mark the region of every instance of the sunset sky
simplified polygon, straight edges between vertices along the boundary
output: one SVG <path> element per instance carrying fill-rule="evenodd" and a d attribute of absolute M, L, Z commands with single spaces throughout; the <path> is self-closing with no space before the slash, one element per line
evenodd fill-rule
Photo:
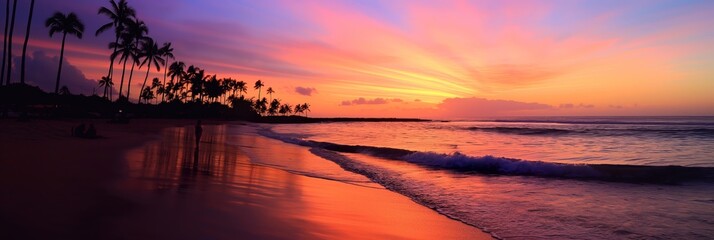
<path fill-rule="evenodd" d="M 160 43 L 172 42 L 177 60 L 204 68 L 209 73 L 253 83 L 259 78 L 276 91 L 275 97 L 290 103 L 310 102 L 313 116 L 332 116 L 470 118 L 482 116 L 552 115 L 714 115 L 714 1 L 450 1 L 313 1 L 155 0 L 149 1 L 127 0 L 137 11 L 137 17 L 147 23 L 150 36 Z M 114 40 L 112 31 L 95 37 L 95 30 L 110 19 L 96 14 L 99 6 L 109 6 L 109 0 L 37 0 L 29 48 L 31 79 L 34 84 L 53 87 L 61 36 L 49 37 L 44 22 L 54 11 L 75 12 L 87 26 L 83 40 L 68 36 L 65 59 L 69 62 L 62 80 L 75 92 L 91 93 L 94 81 L 107 73 L 110 53 L 107 43 Z M 30 0 L 20 0 L 18 5 L 13 54 L 20 56 Z M 133 87 L 138 89 L 146 72 L 144 68 L 134 74 Z M 114 75 L 114 82 L 118 86 L 120 75 Z M 247 96 L 257 95 L 252 87 Z"/>

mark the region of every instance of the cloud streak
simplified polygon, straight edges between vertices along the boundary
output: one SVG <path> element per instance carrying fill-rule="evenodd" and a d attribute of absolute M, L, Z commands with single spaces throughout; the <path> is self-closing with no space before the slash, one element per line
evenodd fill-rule
<path fill-rule="evenodd" d="M 379 105 L 391 103 L 399 103 L 404 101 L 402 99 L 394 98 L 390 99 L 380 98 L 368 99 L 361 97 L 360 98 L 354 99 L 350 101 L 349 100 L 341 101 L 340 106 L 364 105 Z"/>

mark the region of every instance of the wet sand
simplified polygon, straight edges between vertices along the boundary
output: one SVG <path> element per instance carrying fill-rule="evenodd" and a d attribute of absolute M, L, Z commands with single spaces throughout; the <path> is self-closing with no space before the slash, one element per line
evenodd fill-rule
<path fill-rule="evenodd" d="M 80 238 L 87 239 L 400 239 L 490 239 L 488 235 L 475 228 L 448 218 L 413 202 L 404 196 L 391 192 L 375 184 L 354 184 L 299 175 L 269 164 L 256 163 L 257 157 L 290 160 L 309 168 L 317 161 L 308 149 L 286 145 L 252 134 L 228 135 L 226 126 L 204 126 L 204 135 L 197 152 L 194 143 L 192 121 L 137 120 L 127 125 L 113 125 L 95 122 L 102 139 L 90 140 L 69 137 L 69 129 L 78 122 L 68 121 L 38 121 L 26 123 L 2 120 L 0 129 L 0 239 Z M 338 172 L 342 169 L 326 165 L 318 167 Z"/>

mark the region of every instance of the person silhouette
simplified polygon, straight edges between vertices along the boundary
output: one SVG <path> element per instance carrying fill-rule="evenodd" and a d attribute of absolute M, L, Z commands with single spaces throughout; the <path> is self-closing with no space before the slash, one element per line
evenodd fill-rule
<path fill-rule="evenodd" d="M 202 131 L 201 120 L 197 120 L 197 122 L 195 126 L 195 136 L 196 146 L 198 146 L 202 135 Z"/>

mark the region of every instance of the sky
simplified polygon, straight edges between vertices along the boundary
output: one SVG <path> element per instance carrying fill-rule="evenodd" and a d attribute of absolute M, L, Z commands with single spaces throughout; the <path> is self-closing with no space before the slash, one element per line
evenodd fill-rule
<path fill-rule="evenodd" d="M 208 73 L 245 81 L 252 85 L 258 78 L 276 91 L 273 97 L 289 103 L 311 103 L 311 116 L 462 118 L 541 115 L 552 116 L 623 115 L 714 115 L 714 5 L 714 1 L 612 1 L 606 0 L 584 1 L 423 1 L 419 0 L 367 1 L 308 0 L 304 1 L 172 0 L 128 1 L 149 28 L 149 35 L 159 43 L 172 42 L 176 60 L 203 68 Z M 110 19 L 96 14 L 99 6 L 109 6 L 109 0 L 37 0 L 28 49 L 28 77 L 32 83 L 53 90 L 61 35 L 50 38 L 43 22 L 56 11 L 76 13 L 86 26 L 84 38 L 67 37 L 63 82 L 74 92 L 92 94 L 97 80 L 108 73 L 110 49 L 106 45 L 115 39 L 111 31 L 95 36 L 96 29 Z M 13 55 L 20 56 L 30 0 L 19 0 L 14 34 Z M 132 88 L 139 89 L 147 70 L 141 67 L 133 76 Z M 148 79 L 163 76 L 152 69 Z M 114 82 L 117 86 L 120 77 L 115 70 Z M 256 96 L 257 92 L 251 88 L 247 96 Z"/>

